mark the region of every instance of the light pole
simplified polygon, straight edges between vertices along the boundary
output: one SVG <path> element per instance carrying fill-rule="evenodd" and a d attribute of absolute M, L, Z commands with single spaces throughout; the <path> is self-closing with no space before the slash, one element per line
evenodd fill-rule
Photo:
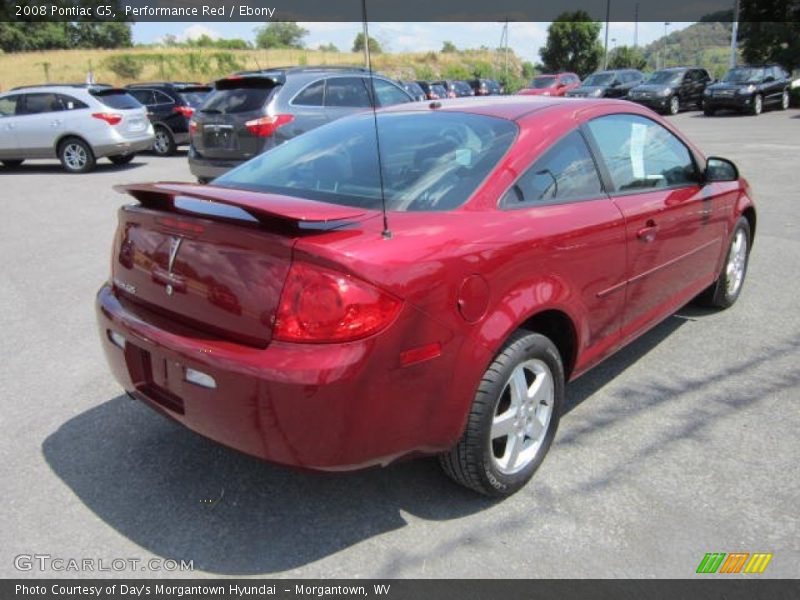
<path fill-rule="evenodd" d="M 639 4 L 638 1 L 635 5 L 635 22 L 634 37 L 633 46 L 635 50 L 638 45 L 638 37 L 639 15 Z"/>
<path fill-rule="evenodd" d="M 668 27 L 672 22 L 664 22 L 664 37 L 663 48 L 662 55 L 663 53 L 662 64 L 662 68 L 665 68 L 667 65 L 667 43 Z"/>
<path fill-rule="evenodd" d="M 604 50 L 603 69 L 607 69 L 608 59 L 608 48 L 609 32 L 610 12 L 610 8 L 611 0 L 607 0 L 606 13 Z"/>
<path fill-rule="evenodd" d="M 739 0 L 735 0 L 734 7 L 734 14 L 732 26 L 732 31 L 730 53 L 730 68 L 736 67 L 737 61 L 738 28 L 739 14 Z"/>

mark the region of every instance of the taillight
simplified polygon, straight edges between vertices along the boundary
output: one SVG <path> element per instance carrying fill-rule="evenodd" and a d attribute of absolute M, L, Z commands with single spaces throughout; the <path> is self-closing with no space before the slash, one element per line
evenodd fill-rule
<path fill-rule="evenodd" d="M 267 116 L 249 121 L 245 123 L 246 128 L 253 134 L 260 137 L 266 137 L 270 136 L 280 127 L 294 120 L 294 116 L 287 114 Z"/>
<path fill-rule="evenodd" d="M 189 122 L 188 127 L 189 134 L 192 135 L 196 134 L 197 130 L 198 130 L 198 126 L 197 122 L 193 120 Z"/>
<path fill-rule="evenodd" d="M 401 301 L 366 282 L 358 280 L 348 275 L 310 264 L 296 262 L 291 265 L 280 299 L 272 338 L 282 341 L 316 343 L 353 341 L 372 335 L 387 327 L 396 317 L 402 305 Z"/>
<path fill-rule="evenodd" d="M 122 115 L 111 113 L 93 113 L 92 117 L 102 120 L 106 122 L 110 125 L 116 125 L 120 123 L 122 119 Z"/>
<path fill-rule="evenodd" d="M 187 118 L 191 118 L 194 113 L 194 109 L 189 106 L 173 106 L 173 112 L 180 114 Z"/>

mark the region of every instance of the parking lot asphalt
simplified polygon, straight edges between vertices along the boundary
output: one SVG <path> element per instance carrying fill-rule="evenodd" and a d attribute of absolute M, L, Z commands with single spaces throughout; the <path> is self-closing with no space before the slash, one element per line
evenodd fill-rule
<path fill-rule="evenodd" d="M 152 180 L 191 180 L 184 155 L 168 158 L 141 156 L 122 169 L 102 161 L 96 173 L 67 176 L 55 162 L 33 162 L 13 171 L 0 169 L 0 273 L 0 390 L 2 505 L 0 513 L 0 577 L 87 576 L 454 577 L 691 577 L 706 552 L 770 552 L 774 558 L 760 577 L 797 577 L 800 554 L 797 501 L 800 496 L 800 192 L 800 110 L 749 117 L 704 117 L 696 111 L 673 119 L 706 153 L 732 158 L 752 184 L 760 216 L 748 277 L 738 304 L 718 314 L 688 307 L 568 387 L 568 408 L 552 451 L 530 485 L 501 503 L 476 496 L 447 480 L 430 458 L 359 473 L 318 475 L 278 467 L 232 452 L 179 427 L 121 394 L 102 358 L 94 317 L 93 296 L 108 274 L 116 210 L 127 199 L 111 190 L 113 184 Z M 17 571 L 14 557 L 35 554 L 82 559 L 169 559 L 193 561 L 194 572 L 134 570 L 93 572 Z"/>

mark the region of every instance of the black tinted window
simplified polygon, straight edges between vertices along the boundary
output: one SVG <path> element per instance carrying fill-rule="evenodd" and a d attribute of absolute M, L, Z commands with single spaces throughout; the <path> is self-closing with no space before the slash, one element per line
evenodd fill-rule
<path fill-rule="evenodd" d="M 599 118 L 589 122 L 588 126 L 598 146 L 600 154 L 608 169 L 615 189 L 619 191 L 644 190 L 694 184 L 697 182 L 695 167 L 690 153 L 686 146 L 664 127 L 646 118 L 633 115 L 613 115 Z"/>
<path fill-rule="evenodd" d="M 382 181 L 388 209 L 401 211 L 450 210 L 464 203 L 494 168 L 516 138 L 517 126 L 511 121 L 478 115 L 441 112 L 414 113 L 378 113 L 377 124 L 380 139 L 382 172 L 378 170 L 375 121 L 371 113 L 338 120 L 294 138 L 216 179 L 216 185 L 270 192 L 346 205 L 380 209 Z"/>
<path fill-rule="evenodd" d="M 88 108 L 88 105 L 82 101 L 75 98 L 67 95 L 59 94 L 58 96 L 64 110 L 71 110 Z"/>
<path fill-rule="evenodd" d="M 309 85 L 298 94 L 294 100 L 293 103 L 297 105 L 310 106 L 322 106 L 324 103 L 325 80 L 319 80 Z"/>
<path fill-rule="evenodd" d="M 211 90 L 208 88 L 200 88 L 196 89 L 189 89 L 179 92 L 178 95 L 186 104 L 192 107 L 197 107 L 203 104 L 203 103 L 209 95 Z"/>
<path fill-rule="evenodd" d="M 259 110 L 264 107 L 274 87 L 244 87 L 229 89 L 219 90 L 211 94 L 202 107 L 200 112 L 231 113 L 236 113 L 251 112 Z"/>
<path fill-rule="evenodd" d="M 152 90 L 142 89 L 137 89 L 133 90 L 129 90 L 129 94 L 142 104 L 145 105 L 151 105 L 155 104 L 154 94 Z"/>
<path fill-rule="evenodd" d="M 371 106 L 364 80 L 359 77 L 328 78 L 325 99 L 325 105 L 332 107 L 367 107 Z"/>
<path fill-rule="evenodd" d="M 112 89 L 91 92 L 96 99 L 108 107 L 116 109 L 130 109 L 141 108 L 142 104 L 124 90 Z"/>
<path fill-rule="evenodd" d="M 154 96 L 156 104 L 174 104 L 174 100 L 168 95 L 158 90 L 154 90 Z"/>
<path fill-rule="evenodd" d="M 18 107 L 17 114 L 35 114 L 59 111 L 63 109 L 62 105 L 57 94 L 51 93 L 32 93 L 30 94 L 25 94 L 22 105 Z"/>
<path fill-rule="evenodd" d="M 503 207 L 513 207 L 519 204 L 556 202 L 596 197 L 602 194 L 602 187 L 600 179 L 588 148 L 581 134 L 574 131 L 561 140 L 542 157 L 531 166 L 505 195 L 502 201 Z"/>
<path fill-rule="evenodd" d="M 381 106 L 387 106 L 411 101 L 407 94 L 398 87 L 384 80 L 374 78 L 373 83 L 378 105 Z"/>

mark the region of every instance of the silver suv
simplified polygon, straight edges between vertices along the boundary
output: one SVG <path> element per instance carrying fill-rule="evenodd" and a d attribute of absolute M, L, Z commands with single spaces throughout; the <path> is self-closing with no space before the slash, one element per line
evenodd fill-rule
<path fill-rule="evenodd" d="M 58 158 L 67 172 L 84 173 L 93 169 L 98 158 L 107 157 L 114 164 L 125 164 L 130 162 L 136 153 L 151 148 L 154 141 L 154 131 L 144 107 L 124 90 L 107 86 L 77 85 L 47 85 L 41 86 L 16 88 L 0 95 L 0 160 L 7 167 L 17 167 L 26 159 Z"/>
<path fill-rule="evenodd" d="M 216 82 L 215 90 L 195 113 L 189 125 L 190 138 L 189 161 L 191 172 L 202 182 L 206 182 L 285 141 L 336 119 L 370 108 L 373 84 L 377 107 L 414 101 L 412 96 L 390 79 L 376 74 L 371 78 L 368 69 L 352 67 L 295 67 L 240 72 Z"/>

